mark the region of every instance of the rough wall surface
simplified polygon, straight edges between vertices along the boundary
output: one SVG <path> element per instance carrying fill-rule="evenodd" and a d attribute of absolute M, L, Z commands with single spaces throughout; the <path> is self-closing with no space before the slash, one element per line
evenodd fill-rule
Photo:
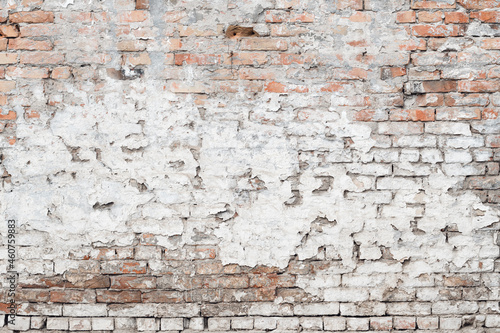
<path fill-rule="evenodd" d="M 23 0 L 0 0 L 0 115 L 2 243 L 0 269 L 9 271 L 7 220 L 16 220 L 16 321 L 4 324 L 2 331 L 246 331 L 387 331 L 396 330 L 500 332 L 499 204 L 500 200 L 500 0 Z M 230 25 L 254 28 L 245 36 L 225 34 Z M 9 314 L 8 285 L 5 281 L 1 313 Z"/>

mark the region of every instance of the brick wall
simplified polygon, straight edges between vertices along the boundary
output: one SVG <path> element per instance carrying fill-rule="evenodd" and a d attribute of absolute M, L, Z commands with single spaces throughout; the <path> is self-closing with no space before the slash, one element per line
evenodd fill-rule
<path fill-rule="evenodd" d="M 500 0 L 88 0 L 0 0 L 0 144 L 2 185 L 0 203 L 3 219 L 17 220 L 16 296 L 17 316 L 14 324 L 0 321 L 0 331 L 99 331 L 103 332 L 172 331 L 352 331 L 499 332 L 500 324 L 499 204 L 500 200 Z M 8 224 L 2 223 L 0 269 L 8 271 Z M 8 282 L 4 280 L 0 313 L 9 314 Z"/>

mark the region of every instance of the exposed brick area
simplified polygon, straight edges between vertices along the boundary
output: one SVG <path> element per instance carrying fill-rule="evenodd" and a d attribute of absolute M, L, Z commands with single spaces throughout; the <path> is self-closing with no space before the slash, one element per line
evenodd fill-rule
<path fill-rule="evenodd" d="M 300 332 L 304 331 L 499 332 L 500 324 L 500 0 L 255 0 L 251 1 L 123 0 L 104 1 L 0 0 L 0 208 L 5 219 L 16 219 L 17 318 L 12 322 L 0 321 L 0 332 L 171 332 L 190 331 Z M 10 313 L 5 281 L 0 314 Z M 3 247 L 8 248 L 7 229 L 0 228 Z M 7 268 L 8 256 L 1 255 L 0 267 Z"/>

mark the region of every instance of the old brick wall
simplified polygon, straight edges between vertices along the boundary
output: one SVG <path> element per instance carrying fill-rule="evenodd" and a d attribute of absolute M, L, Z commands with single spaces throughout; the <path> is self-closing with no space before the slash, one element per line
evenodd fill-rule
<path fill-rule="evenodd" d="M 0 0 L 0 137 L 2 186 L 0 204 L 3 219 L 17 221 L 17 317 L 14 325 L 0 320 L 0 331 L 99 331 L 103 332 L 172 331 L 351 331 L 500 332 L 500 207 L 500 0 L 4 0 Z M 1 273 L 8 271 L 7 224 L 2 221 Z M 4 279 L 0 312 L 9 314 L 8 285 Z M 247 27 L 247 36 L 225 36 L 230 25 Z"/>

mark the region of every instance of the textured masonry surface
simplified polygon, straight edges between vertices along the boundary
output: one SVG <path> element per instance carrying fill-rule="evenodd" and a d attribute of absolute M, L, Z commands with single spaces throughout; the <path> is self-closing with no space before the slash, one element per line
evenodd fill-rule
<path fill-rule="evenodd" d="M 18 316 L 14 326 L 0 321 L 0 332 L 57 331 L 143 332 L 170 331 L 242 331 L 246 332 L 347 331 L 500 332 L 500 173 L 500 0 L 0 0 L 0 208 L 4 220 L 17 219 Z M 7 224 L 1 223 L 0 269 L 7 271 Z M 0 313 L 8 312 L 7 285 L 4 278 Z"/>

